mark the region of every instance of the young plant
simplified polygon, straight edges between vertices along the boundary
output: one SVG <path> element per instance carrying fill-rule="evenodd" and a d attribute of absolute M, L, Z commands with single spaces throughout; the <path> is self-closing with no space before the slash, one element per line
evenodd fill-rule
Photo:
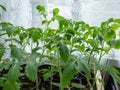
<path fill-rule="evenodd" d="M 0 28 L 1 26 L 0 33 L 1 40 L 0 47 L 0 65 L 1 63 L 0 70 L 0 82 L 1 80 L 0 87 L 3 88 L 5 90 L 20 90 L 21 84 L 20 78 L 24 76 L 25 76 L 30 79 L 30 80 L 34 82 L 36 81 L 38 77 L 37 76 L 37 66 L 38 64 L 36 62 L 29 53 L 26 52 L 24 47 L 28 42 L 25 41 L 28 40 L 27 35 L 27 31 L 23 27 L 17 26 L 13 26 L 12 24 L 4 22 L 3 22 L 1 23 L 0 24 Z M 24 68 L 23 65 L 26 65 Z M 26 72 L 21 72 L 24 71 Z"/>
<path fill-rule="evenodd" d="M 93 27 L 89 26 L 89 25 L 82 21 L 75 21 L 67 19 L 62 16 L 59 15 L 59 9 L 57 8 L 53 9 L 53 16 L 49 19 L 44 6 L 42 6 L 38 5 L 36 8 L 40 13 L 43 19 L 41 28 L 37 28 L 33 27 L 27 29 L 23 28 L 25 27 L 15 26 L 9 23 L 4 22 L 0 23 L 0 35 L 1 39 L 0 46 L 0 89 L 9 90 L 20 90 L 23 86 L 23 82 L 24 78 L 28 78 L 32 83 L 36 83 L 34 90 L 39 90 L 42 86 L 39 85 L 39 83 L 43 83 L 42 85 L 47 82 L 48 82 L 50 90 L 53 90 L 54 86 L 58 86 L 61 90 L 68 89 L 68 90 L 72 90 L 74 87 L 78 89 L 81 88 L 90 88 L 90 90 L 94 89 L 97 78 L 96 75 L 97 75 L 97 71 L 102 70 L 102 71 L 110 73 L 110 74 L 114 79 L 120 83 L 120 79 L 119 78 L 120 73 L 113 67 L 107 65 L 103 67 L 100 63 L 102 59 L 102 57 L 106 54 L 113 48 L 119 49 L 120 47 L 119 45 L 120 41 L 118 36 L 115 32 L 119 30 L 120 24 L 120 20 L 118 19 L 110 19 L 102 23 L 100 27 L 95 26 Z M 55 23 L 57 27 L 54 27 L 50 25 L 54 23 Z M 5 57 L 5 56 L 7 52 L 9 52 L 9 56 Z M 55 76 L 57 76 L 59 80 L 55 81 L 55 80 Z M 85 85 L 81 80 L 85 80 L 86 84 Z M 80 81 L 79 82 L 74 81 L 76 80 Z M 81 75 L 83 78 L 81 79 Z M 103 82 L 103 80 L 99 81 Z"/>

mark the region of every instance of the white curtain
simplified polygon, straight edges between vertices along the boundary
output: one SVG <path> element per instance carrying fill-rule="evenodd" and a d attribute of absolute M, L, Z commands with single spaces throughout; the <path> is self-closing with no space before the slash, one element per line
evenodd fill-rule
<path fill-rule="evenodd" d="M 6 6 L 7 12 L 3 12 L 3 10 L 1 14 L 2 18 L 1 16 L 1 21 L 4 21 L 9 22 L 13 24 L 18 26 L 22 26 L 26 28 L 33 26 L 40 26 L 40 22 L 41 20 L 39 14 L 36 9 L 36 5 L 42 5 L 46 6 L 47 5 L 47 1 L 46 3 L 47 0 L 0 0 L 0 4 L 4 6 L 5 8 Z"/>
<path fill-rule="evenodd" d="M 32 20 L 31 14 L 32 16 L 31 11 L 31 6 L 29 0 L 1 0 L 0 3 L 4 6 L 6 7 L 7 11 L 8 12 L 3 12 L 2 15 L 1 19 L 3 20 L 1 21 L 4 21 L 12 23 L 12 24 L 26 27 L 26 28 L 31 26 L 31 18 Z"/>
<path fill-rule="evenodd" d="M 100 25 L 100 23 L 108 19 L 109 18 L 120 18 L 120 11 L 119 13 L 120 7 L 120 0 L 90 0 L 91 1 L 90 2 L 86 4 L 86 2 L 83 6 L 81 12 L 82 16 L 82 20 L 83 20 L 91 25 L 98 25 L 96 26 Z M 88 1 L 90 1 L 88 0 L 86 0 Z"/>
<path fill-rule="evenodd" d="M 12 23 L 12 24 L 22 26 L 27 28 L 28 27 L 34 26 L 35 27 L 39 27 L 41 24 L 41 19 L 39 15 L 39 14 L 36 9 L 36 5 L 44 5 L 46 7 L 49 17 L 52 13 L 52 9 L 56 7 L 58 7 L 60 10 L 60 14 L 66 17 L 67 18 L 71 18 L 73 17 L 71 11 L 72 10 L 71 7 L 72 1 L 75 1 L 73 0 L 0 0 L 0 4 L 1 4 L 6 7 L 7 11 L 8 12 L 2 12 L 1 22 L 2 21 L 6 21 Z"/>

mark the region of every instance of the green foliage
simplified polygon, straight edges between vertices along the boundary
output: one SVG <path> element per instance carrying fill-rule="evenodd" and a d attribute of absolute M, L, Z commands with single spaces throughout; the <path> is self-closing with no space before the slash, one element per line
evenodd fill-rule
<path fill-rule="evenodd" d="M 107 69 L 110 74 L 113 78 L 119 82 L 120 82 L 119 78 L 120 76 L 120 75 L 116 69 L 109 67 L 103 68 L 105 67 L 100 66 L 100 62 L 105 54 L 108 54 L 109 52 L 112 48 L 119 49 L 120 47 L 120 40 L 118 37 L 118 33 L 120 25 L 120 19 L 115 19 L 111 18 L 101 23 L 101 26 L 96 26 L 92 27 L 84 22 L 85 21 L 75 21 L 67 19 L 64 17 L 59 15 L 59 9 L 57 8 L 53 9 L 53 15 L 49 20 L 46 13 L 45 7 L 39 5 L 35 8 L 39 11 L 43 20 L 42 22 L 42 26 L 40 27 L 33 27 L 26 29 L 24 27 L 16 26 L 12 25 L 11 23 L 3 22 L 0 23 L 0 37 L 3 42 L 0 42 L 0 72 L 5 70 L 9 70 L 3 75 L 0 73 L 1 76 L 0 79 L 0 86 L 1 86 L 6 90 L 20 90 L 20 87 L 22 83 L 19 82 L 20 77 L 22 77 L 22 74 L 26 75 L 28 79 L 37 84 L 38 72 L 38 65 L 44 63 L 49 63 L 50 66 L 56 66 L 56 68 L 47 69 L 43 69 L 43 77 L 44 81 L 50 81 L 49 78 L 53 76 L 54 73 L 58 73 L 59 72 L 60 79 L 60 83 L 52 82 L 52 79 L 50 83 L 52 86 L 52 84 L 58 86 L 63 90 L 64 88 L 68 88 L 71 84 L 72 87 L 81 88 L 82 88 L 86 87 L 70 81 L 74 78 L 76 74 L 83 72 L 83 74 L 86 78 L 88 86 L 92 88 L 91 81 L 90 83 L 91 77 L 92 77 L 94 81 L 96 79 L 95 75 L 97 70 L 100 70 Z M 9 61 L 6 57 L 2 56 L 6 54 L 6 51 L 10 51 Z M 25 65 L 24 69 L 26 71 L 21 73 L 21 68 L 24 68 L 20 65 Z M 56 23 L 56 27 L 57 25 L 59 26 L 55 28 L 51 26 L 52 23 Z M 26 51 L 26 50 L 29 46 L 30 51 Z M 92 72 L 94 74 L 93 78 L 91 75 Z M 0 5 L 5 11 L 6 9 Z M 5 36 L 9 36 L 4 39 Z M 49 62 L 47 62 L 43 60 L 47 60 Z M 41 27 L 44 26 L 44 28 Z M 92 82 L 95 83 L 95 81 Z"/>
<path fill-rule="evenodd" d="M 119 49 L 120 47 L 120 39 L 119 39 L 115 41 L 114 47 L 117 49 Z"/>
<path fill-rule="evenodd" d="M 21 70 L 20 63 L 16 63 L 10 67 L 8 72 L 6 76 L 6 80 L 7 79 L 4 84 L 3 88 L 5 89 L 3 90 L 19 90 L 20 88 L 20 83 L 18 82 L 18 78 L 22 75 L 20 71 Z"/>
<path fill-rule="evenodd" d="M 9 37 L 12 36 L 16 29 L 16 27 L 12 26 L 8 26 L 7 28 L 6 26 L 6 31 Z"/>
<path fill-rule="evenodd" d="M 76 64 L 77 66 L 76 62 L 70 62 L 72 63 L 68 63 L 65 68 L 63 72 L 62 81 L 62 85 L 64 89 L 70 82 L 74 77 L 75 73 L 76 75 L 78 70 L 76 69 L 79 69 L 75 67 L 77 67 Z"/>
<path fill-rule="evenodd" d="M 21 84 L 17 82 L 10 83 L 12 82 L 8 81 L 6 82 L 5 82 L 4 86 L 4 90 L 20 90 L 20 86 Z"/>
<path fill-rule="evenodd" d="M 99 34 L 98 35 L 98 39 L 101 43 L 103 41 L 103 37 Z"/>
<path fill-rule="evenodd" d="M 2 10 L 7 11 L 5 7 L 4 6 L 0 4 L 0 8 L 2 8 Z"/>
<path fill-rule="evenodd" d="M 58 7 L 57 9 L 56 7 L 53 11 L 53 15 L 56 16 L 58 15 L 59 11 Z"/>
<path fill-rule="evenodd" d="M 63 29 L 68 29 L 69 23 L 69 21 L 68 20 L 63 18 L 64 19 L 59 20 L 59 27 L 62 31 L 62 29 L 65 30 Z"/>
<path fill-rule="evenodd" d="M 47 81 L 51 76 L 52 78 L 52 72 L 48 69 L 42 69 L 43 77 L 44 81 Z"/>
<path fill-rule="evenodd" d="M 1 72 L 4 68 L 5 70 L 9 69 L 9 68 L 12 63 L 10 61 L 6 61 L 0 64 L 0 70 Z"/>
<path fill-rule="evenodd" d="M 81 45 L 75 45 L 74 47 L 78 49 L 79 51 L 84 52 L 85 48 L 85 45 L 83 44 Z"/>
<path fill-rule="evenodd" d="M 24 55 L 24 53 L 22 49 L 18 48 L 14 45 L 10 45 L 11 51 L 11 57 L 14 59 L 18 59 L 19 60 L 23 59 Z"/>
<path fill-rule="evenodd" d="M 85 86 L 81 84 L 73 83 L 72 82 L 72 87 L 78 88 L 82 89 L 80 88 L 85 88 Z"/>
<path fill-rule="evenodd" d="M 106 22 L 102 22 L 101 25 L 102 30 L 103 29 L 107 29 L 108 27 L 108 23 Z"/>
<path fill-rule="evenodd" d="M 70 40 L 73 35 L 74 37 L 74 33 L 75 34 L 73 30 L 66 30 L 65 37 L 68 39 L 66 40 Z"/>
<path fill-rule="evenodd" d="M 115 19 L 114 21 L 119 24 L 120 24 L 120 19 Z"/>
<path fill-rule="evenodd" d="M 29 35 L 29 39 L 30 37 L 33 41 L 34 42 L 38 42 L 38 40 L 39 40 L 42 33 L 42 30 L 40 28 L 36 28 L 32 27 L 34 28 L 30 28 L 28 29 Z"/>
<path fill-rule="evenodd" d="M 109 66 L 108 68 L 108 72 L 120 85 L 120 73 L 116 68 Z"/>
<path fill-rule="evenodd" d="M 16 64 L 12 65 L 12 68 L 11 66 L 7 75 L 8 80 L 7 78 L 7 80 L 11 81 L 9 82 L 14 82 L 21 76 L 20 69 L 21 71 L 20 63 L 14 63 Z M 13 76 L 14 76 L 14 77 L 13 78 Z"/>
<path fill-rule="evenodd" d="M 80 59 L 79 62 L 79 68 L 82 69 L 80 70 L 84 72 L 86 77 L 88 78 L 86 79 L 90 79 L 91 77 L 90 67 L 89 66 L 84 60 Z"/>
<path fill-rule="evenodd" d="M 108 30 L 106 34 L 105 32 L 104 38 L 107 42 L 111 40 L 116 38 L 116 35 L 114 31 L 113 30 L 109 30 L 109 32 Z"/>
<path fill-rule="evenodd" d="M 62 61 L 67 62 L 69 60 L 70 56 L 69 50 L 66 44 L 62 41 L 61 40 L 58 44 L 58 49 L 60 53 L 60 58 L 61 56 Z"/>
<path fill-rule="evenodd" d="M 0 43 L 0 61 L 5 52 L 5 48 L 3 44 Z"/>
<path fill-rule="evenodd" d="M 118 30 L 120 26 L 119 25 L 119 24 L 114 23 L 116 24 L 112 24 L 110 28 L 113 30 Z"/>
<path fill-rule="evenodd" d="M 36 5 L 36 9 L 40 12 L 44 13 L 45 11 L 45 7 L 43 6 L 38 5 L 37 7 Z"/>
<path fill-rule="evenodd" d="M 32 61 L 28 62 L 25 69 L 25 73 L 26 75 L 30 80 L 35 82 L 37 79 L 37 68 L 38 66 L 36 62 Z"/>
<path fill-rule="evenodd" d="M 3 84 L 5 79 L 4 77 L 0 77 L 0 86 L 1 86 L 5 85 Z"/>

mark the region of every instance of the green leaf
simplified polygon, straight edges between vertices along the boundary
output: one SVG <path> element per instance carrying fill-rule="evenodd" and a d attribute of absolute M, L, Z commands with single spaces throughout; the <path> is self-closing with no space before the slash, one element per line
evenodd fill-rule
<path fill-rule="evenodd" d="M 37 51 L 41 49 L 41 47 L 36 47 L 32 49 L 32 53 L 36 53 Z"/>
<path fill-rule="evenodd" d="M 51 84 L 55 86 L 60 87 L 60 83 L 51 82 Z"/>
<path fill-rule="evenodd" d="M 43 69 L 42 72 L 43 70 L 43 77 L 44 81 L 46 81 L 50 78 L 52 77 L 52 72 L 51 71 L 47 69 Z"/>
<path fill-rule="evenodd" d="M 22 32 L 19 34 L 19 38 L 22 43 L 25 39 L 26 37 L 27 39 L 27 33 L 26 32 Z"/>
<path fill-rule="evenodd" d="M 42 34 L 42 30 L 39 28 L 33 28 L 35 27 L 31 28 L 28 29 L 29 33 L 29 38 L 32 38 L 33 41 L 36 42 L 40 39 L 40 37 Z"/>
<path fill-rule="evenodd" d="M 114 48 L 119 49 L 120 49 L 120 39 L 119 39 L 115 41 L 115 45 Z"/>
<path fill-rule="evenodd" d="M 6 31 L 9 37 L 13 35 L 16 30 L 16 27 L 12 26 L 8 26 L 7 28 L 6 26 Z"/>
<path fill-rule="evenodd" d="M 72 63 L 68 63 L 65 68 L 63 72 L 62 79 L 62 85 L 64 89 L 70 82 L 74 77 L 74 76 L 77 72 L 78 71 L 76 67 L 76 62 L 70 62 Z"/>
<path fill-rule="evenodd" d="M 115 20 L 113 18 L 109 18 L 106 22 L 109 24 L 113 22 Z"/>
<path fill-rule="evenodd" d="M 106 31 L 104 38 L 107 42 L 111 40 L 116 38 L 116 36 L 115 31 L 111 30 L 107 30 L 109 31 Z"/>
<path fill-rule="evenodd" d="M 113 30 L 118 30 L 119 29 L 119 25 L 114 23 L 115 24 L 113 24 L 109 27 Z"/>
<path fill-rule="evenodd" d="M 20 71 L 21 71 L 21 64 L 20 63 L 16 63 L 14 64 L 10 67 L 8 72 L 6 76 L 6 80 L 3 86 L 4 90 L 20 90 L 20 85 L 21 85 L 18 81 L 19 77 L 23 76 L 22 75 Z"/>
<path fill-rule="evenodd" d="M 21 64 L 20 63 L 16 63 L 11 66 L 13 67 L 10 67 L 10 68 L 7 75 L 7 80 L 11 82 L 12 83 L 16 82 L 21 75 L 22 75 L 20 71 L 21 69 Z"/>
<path fill-rule="evenodd" d="M 69 55 L 69 50 L 66 44 L 63 43 L 63 41 L 60 41 L 58 45 L 58 49 L 60 53 L 60 58 L 61 56 L 62 61 L 67 62 L 69 59 L 70 53 Z"/>
<path fill-rule="evenodd" d="M 6 81 L 8 82 L 5 82 L 4 86 L 4 90 L 20 90 L 20 88 L 21 84 L 17 82 L 11 83 L 10 81 Z"/>
<path fill-rule="evenodd" d="M 88 37 L 90 34 L 90 32 L 86 32 L 84 35 L 84 39 L 88 39 Z"/>
<path fill-rule="evenodd" d="M 103 47 L 103 51 L 104 50 L 106 54 L 108 54 L 111 48 L 109 47 Z"/>
<path fill-rule="evenodd" d="M 10 45 L 11 51 L 11 57 L 19 60 L 23 59 L 24 55 L 24 53 L 22 49 L 18 48 L 14 45 Z"/>
<path fill-rule="evenodd" d="M 88 39 L 87 43 L 89 43 L 93 48 L 95 46 L 96 42 L 96 41 L 92 39 Z"/>
<path fill-rule="evenodd" d="M 38 51 L 39 49 L 40 51 L 41 47 L 36 47 L 32 49 L 31 58 L 35 59 L 40 55 Z"/>
<path fill-rule="evenodd" d="M 36 9 L 40 12 L 44 13 L 45 11 L 45 7 L 40 5 L 36 6 Z"/>
<path fill-rule="evenodd" d="M 84 72 L 87 78 L 90 79 L 91 78 L 91 74 L 89 64 L 87 62 L 80 59 L 78 59 L 79 63 L 79 65 L 80 69 Z"/>
<path fill-rule="evenodd" d="M 15 41 L 15 43 L 20 44 L 22 43 L 16 38 L 12 38 L 13 41 Z"/>
<path fill-rule="evenodd" d="M 106 67 L 103 65 L 99 64 L 97 65 L 96 63 L 95 67 L 96 71 L 104 70 Z"/>
<path fill-rule="evenodd" d="M 59 22 L 61 20 L 64 19 L 64 17 L 59 15 L 57 15 L 56 18 Z"/>
<path fill-rule="evenodd" d="M 108 72 L 120 85 L 120 73 L 116 68 L 112 67 L 108 67 Z"/>
<path fill-rule="evenodd" d="M 0 44 L 0 61 L 1 59 L 4 54 L 6 49 L 5 48 L 3 44 Z"/>
<path fill-rule="evenodd" d="M 42 23 L 42 25 L 47 24 L 47 20 L 43 20 Z"/>
<path fill-rule="evenodd" d="M 85 48 L 84 44 L 80 45 L 82 46 L 78 45 L 75 45 L 74 47 L 83 52 L 84 52 Z"/>
<path fill-rule="evenodd" d="M 89 29 L 89 25 L 85 23 L 82 25 L 81 26 L 83 31 L 88 30 Z"/>
<path fill-rule="evenodd" d="M 106 22 L 102 22 L 101 25 L 102 30 L 103 29 L 107 29 L 108 27 L 108 23 Z"/>
<path fill-rule="evenodd" d="M 67 28 L 68 28 L 69 23 L 68 20 L 64 19 L 61 19 L 59 22 L 59 27 L 60 29 Z"/>
<path fill-rule="evenodd" d="M 5 77 L 0 77 L 0 87 L 4 85 Z"/>
<path fill-rule="evenodd" d="M 5 7 L 4 6 L 0 4 L 0 7 L 5 11 L 7 11 Z"/>
<path fill-rule="evenodd" d="M 74 33 L 75 34 L 73 30 L 66 30 L 65 37 L 68 39 L 66 40 L 70 40 L 73 35 L 74 37 Z"/>
<path fill-rule="evenodd" d="M 0 64 L 0 71 L 4 70 L 2 69 L 8 70 L 10 67 L 11 63 L 8 61 L 9 62 L 5 61 L 7 62 L 4 61 L 4 62 Z"/>
<path fill-rule="evenodd" d="M 98 39 L 101 43 L 103 40 L 103 39 L 102 35 L 98 34 Z"/>
<path fill-rule="evenodd" d="M 2 28 L 2 29 L 6 30 L 6 27 L 10 26 L 14 26 L 10 23 L 6 22 L 1 22 L 0 25 Z"/>
<path fill-rule="evenodd" d="M 58 15 L 59 11 L 59 9 L 58 8 L 54 8 L 53 11 L 53 15 L 56 16 Z"/>
<path fill-rule="evenodd" d="M 71 83 L 72 87 L 78 88 L 82 89 L 80 88 L 85 88 L 85 86 L 79 83 L 80 84 L 76 83 L 72 83 L 72 85 Z"/>
<path fill-rule="evenodd" d="M 114 21 L 119 24 L 120 24 L 120 19 L 115 19 Z"/>
<path fill-rule="evenodd" d="M 37 79 L 37 68 L 38 66 L 36 62 L 32 61 L 28 62 L 25 68 L 25 73 L 26 75 L 30 80 L 35 82 Z"/>

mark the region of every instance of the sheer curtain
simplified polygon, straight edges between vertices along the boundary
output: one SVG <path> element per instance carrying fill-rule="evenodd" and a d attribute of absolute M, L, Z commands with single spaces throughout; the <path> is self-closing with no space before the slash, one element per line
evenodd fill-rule
<path fill-rule="evenodd" d="M 26 27 L 26 28 L 31 26 L 31 18 L 32 20 L 31 14 L 32 16 L 31 11 L 31 6 L 29 0 L 1 0 L 0 3 L 4 6 L 6 7 L 7 11 L 8 12 L 3 12 L 2 15 L 1 19 L 3 20 L 1 21 L 4 21 L 12 23 L 12 24 Z"/>
<path fill-rule="evenodd" d="M 60 10 L 60 14 L 66 17 L 67 18 L 71 18 L 73 17 L 71 12 L 72 8 L 71 10 L 71 5 L 73 0 L 0 0 L 0 4 L 1 4 L 6 7 L 7 11 L 8 12 L 2 12 L 1 22 L 2 21 L 4 21 L 12 23 L 12 24 L 22 26 L 27 28 L 32 26 L 37 27 L 39 27 L 41 24 L 41 20 L 40 16 L 35 7 L 37 6 L 35 5 L 44 5 L 46 7 L 49 17 L 52 13 L 52 9 L 56 7 L 58 7 Z"/>
<path fill-rule="evenodd" d="M 84 4 L 81 11 L 82 15 L 82 20 L 83 20 L 91 25 L 98 25 L 96 26 L 100 25 L 101 22 L 107 20 L 109 18 L 120 18 L 120 11 L 119 13 L 120 7 L 120 0 L 90 0 L 88 4 L 88 2 L 84 2 Z"/>

